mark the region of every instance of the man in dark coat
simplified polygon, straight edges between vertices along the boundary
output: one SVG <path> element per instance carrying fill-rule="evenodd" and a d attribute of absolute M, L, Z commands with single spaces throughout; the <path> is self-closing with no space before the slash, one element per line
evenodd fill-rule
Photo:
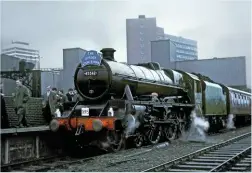
<path fill-rule="evenodd" d="M 52 115 L 51 120 L 53 117 L 57 117 L 56 112 L 58 108 L 59 110 L 59 106 L 60 98 L 57 92 L 57 89 L 56 88 L 52 88 L 52 89 L 49 96 L 49 102 L 51 113 L 51 117 Z"/>
<path fill-rule="evenodd" d="M 51 115 L 49 103 L 49 97 L 51 90 L 51 86 L 48 86 L 47 88 L 47 92 L 43 94 L 42 99 L 43 97 L 42 106 L 43 104 L 42 112 L 43 110 L 43 115 L 47 123 L 50 123 L 51 117 Z"/>
<path fill-rule="evenodd" d="M 59 108 L 62 115 L 64 111 L 64 104 L 67 100 L 67 96 L 64 95 L 64 91 L 63 90 L 59 90 L 58 94 L 60 98 L 59 104 Z"/>
<path fill-rule="evenodd" d="M 49 95 L 51 91 L 51 87 L 49 86 L 48 85 L 46 93 L 44 93 L 42 97 L 43 97 L 43 107 L 47 106 L 45 105 L 49 103 L 48 102 Z"/>
<path fill-rule="evenodd" d="M 72 102 L 74 101 L 74 95 L 75 95 L 73 90 L 71 87 L 68 91 L 67 95 L 66 93 L 67 99 L 67 101 Z"/>
<path fill-rule="evenodd" d="M 9 123 L 8 114 L 7 114 L 5 101 L 3 96 L 5 95 L 2 93 L 2 88 L 0 92 L 1 96 L 1 128 L 9 128 Z"/>
<path fill-rule="evenodd" d="M 21 80 L 17 80 L 16 83 L 17 86 L 16 89 L 15 93 L 13 94 L 14 98 L 15 111 L 18 116 L 18 122 L 17 127 L 22 127 L 22 125 L 27 126 L 28 126 L 27 119 L 26 120 L 26 115 L 27 103 L 30 97 L 30 93 L 28 89 L 28 88 L 23 85 L 22 84 Z"/>

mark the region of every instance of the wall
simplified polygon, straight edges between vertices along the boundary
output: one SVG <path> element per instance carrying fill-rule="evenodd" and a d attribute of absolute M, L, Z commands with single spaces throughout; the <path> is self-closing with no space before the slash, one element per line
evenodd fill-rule
<path fill-rule="evenodd" d="M 246 66 L 245 57 L 232 57 L 228 58 L 219 58 L 213 59 L 197 60 L 187 61 L 177 62 L 170 65 L 171 66 L 175 66 L 176 64 L 176 69 L 178 69 L 189 72 L 201 73 L 201 74 L 209 77 L 214 81 L 222 83 L 226 85 L 228 85 L 241 86 L 246 85 Z"/>
<path fill-rule="evenodd" d="M 27 112 L 26 117 L 28 122 L 30 126 L 34 126 L 45 125 L 46 123 L 44 118 L 42 114 L 42 99 L 40 98 L 34 98 L 32 97 L 27 103 Z M 11 128 L 12 127 L 16 126 L 18 121 L 18 117 L 15 113 L 14 108 L 13 98 L 11 97 L 4 96 L 4 100 L 5 100 L 8 117 Z"/>
<path fill-rule="evenodd" d="M 166 68 L 170 66 L 170 58 L 174 58 L 176 55 L 176 50 L 175 45 L 174 45 L 168 40 L 160 40 L 156 41 L 152 41 L 151 44 L 151 61 L 154 62 L 158 62 L 161 66 L 162 67 L 166 67 Z"/>
<path fill-rule="evenodd" d="M 214 81 L 222 83 L 226 85 L 237 86 L 242 86 L 246 85 L 246 58 L 243 56 L 235 57 L 219 58 L 211 59 L 191 60 L 187 60 L 175 62 L 171 62 L 170 59 L 175 56 L 176 47 L 168 40 L 159 40 L 157 41 L 152 41 L 151 43 L 152 61 L 160 63 L 161 66 L 167 68 L 176 69 L 188 72 L 200 73 L 203 75 L 210 77 Z"/>
<path fill-rule="evenodd" d="M 15 57 L 10 56 L 3 54 L 1 54 L 1 71 L 11 71 L 15 69 L 15 70 L 19 70 L 19 62 L 21 60 Z"/>

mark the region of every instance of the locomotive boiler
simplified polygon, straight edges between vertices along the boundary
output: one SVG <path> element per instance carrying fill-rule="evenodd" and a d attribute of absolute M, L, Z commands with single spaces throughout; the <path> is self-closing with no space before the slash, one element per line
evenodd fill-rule
<path fill-rule="evenodd" d="M 77 68 L 74 77 L 74 83 L 77 90 L 82 97 L 87 100 L 95 102 L 110 99 L 112 95 L 116 100 L 122 97 L 124 93 L 124 88 L 128 84 L 134 97 L 145 95 L 148 95 L 154 92 L 158 93 L 159 97 L 176 96 L 185 94 L 184 89 L 182 85 L 183 84 L 182 75 L 171 70 L 161 70 L 159 63 L 150 63 L 134 65 L 130 65 L 122 63 L 116 62 L 114 59 L 114 54 L 115 50 L 110 48 L 101 50 L 103 57 L 100 65 L 93 65 L 82 67 L 81 63 Z"/>

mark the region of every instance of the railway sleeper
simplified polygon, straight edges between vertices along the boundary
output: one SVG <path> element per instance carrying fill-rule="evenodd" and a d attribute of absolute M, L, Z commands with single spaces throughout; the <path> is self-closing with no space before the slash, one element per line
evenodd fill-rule
<path fill-rule="evenodd" d="M 222 154 L 224 155 L 218 154 L 206 154 L 203 156 L 216 157 L 214 156 L 219 157 L 231 157 L 237 155 L 235 154 Z"/>
<path fill-rule="evenodd" d="M 176 165 L 175 168 L 187 169 L 192 170 L 199 170 L 197 169 L 204 170 L 209 170 L 213 168 L 214 166 L 199 165 L 190 165 L 182 164 L 180 165 Z"/>
<path fill-rule="evenodd" d="M 216 163 L 212 162 L 212 164 L 210 161 L 210 163 L 198 161 L 198 162 L 193 161 L 195 162 L 190 161 L 192 162 L 186 162 L 183 164 L 190 165 L 200 165 L 213 166 L 217 166 L 220 164 L 218 163 L 214 162 Z"/>
<path fill-rule="evenodd" d="M 238 172 L 244 172 L 248 170 L 246 167 L 233 167 L 232 166 L 231 171 Z"/>
<path fill-rule="evenodd" d="M 197 158 L 202 159 L 212 159 L 210 160 L 216 159 L 220 160 L 221 159 L 226 160 L 230 158 L 231 157 L 212 157 L 208 156 L 210 157 L 204 156 L 200 156 Z"/>
<path fill-rule="evenodd" d="M 237 167 L 246 167 L 251 166 L 251 163 L 238 163 L 234 166 Z"/>
<path fill-rule="evenodd" d="M 224 154 L 228 153 L 234 155 L 232 154 L 236 154 L 240 151 L 214 151 L 216 152 L 211 152 L 208 154 Z"/>
<path fill-rule="evenodd" d="M 213 162 L 217 162 L 221 163 L 226 159 L 217 159 L 219 160 L 215 159 L 216 160 L 208 159 L 200 159 L 196 158 L 198 159 L 192 159 L 192 161 L 194 161 L 198 162 L 196 161 L 201 162 L 208 162 L 206 163 Z"/>
<path fill-rule="evenodd" d="M 176 169 L 170 169 L 167 171 L 172 172 L 195 172 L 195 170 L 190 170 Z M 205 170 L 197 170 L 197 172 L 205 172 Z"/>

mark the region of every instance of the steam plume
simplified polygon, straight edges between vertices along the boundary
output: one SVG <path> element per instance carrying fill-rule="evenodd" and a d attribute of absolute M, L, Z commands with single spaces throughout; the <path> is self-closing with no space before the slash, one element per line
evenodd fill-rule
<path fill-rule="evenodd" d="M 233 120 L 234 116 L 233 114 L 229 114 L 228 117 L 227 124 L 226 128 L 229 129 L 235 129 L 234 122 Z"/>

